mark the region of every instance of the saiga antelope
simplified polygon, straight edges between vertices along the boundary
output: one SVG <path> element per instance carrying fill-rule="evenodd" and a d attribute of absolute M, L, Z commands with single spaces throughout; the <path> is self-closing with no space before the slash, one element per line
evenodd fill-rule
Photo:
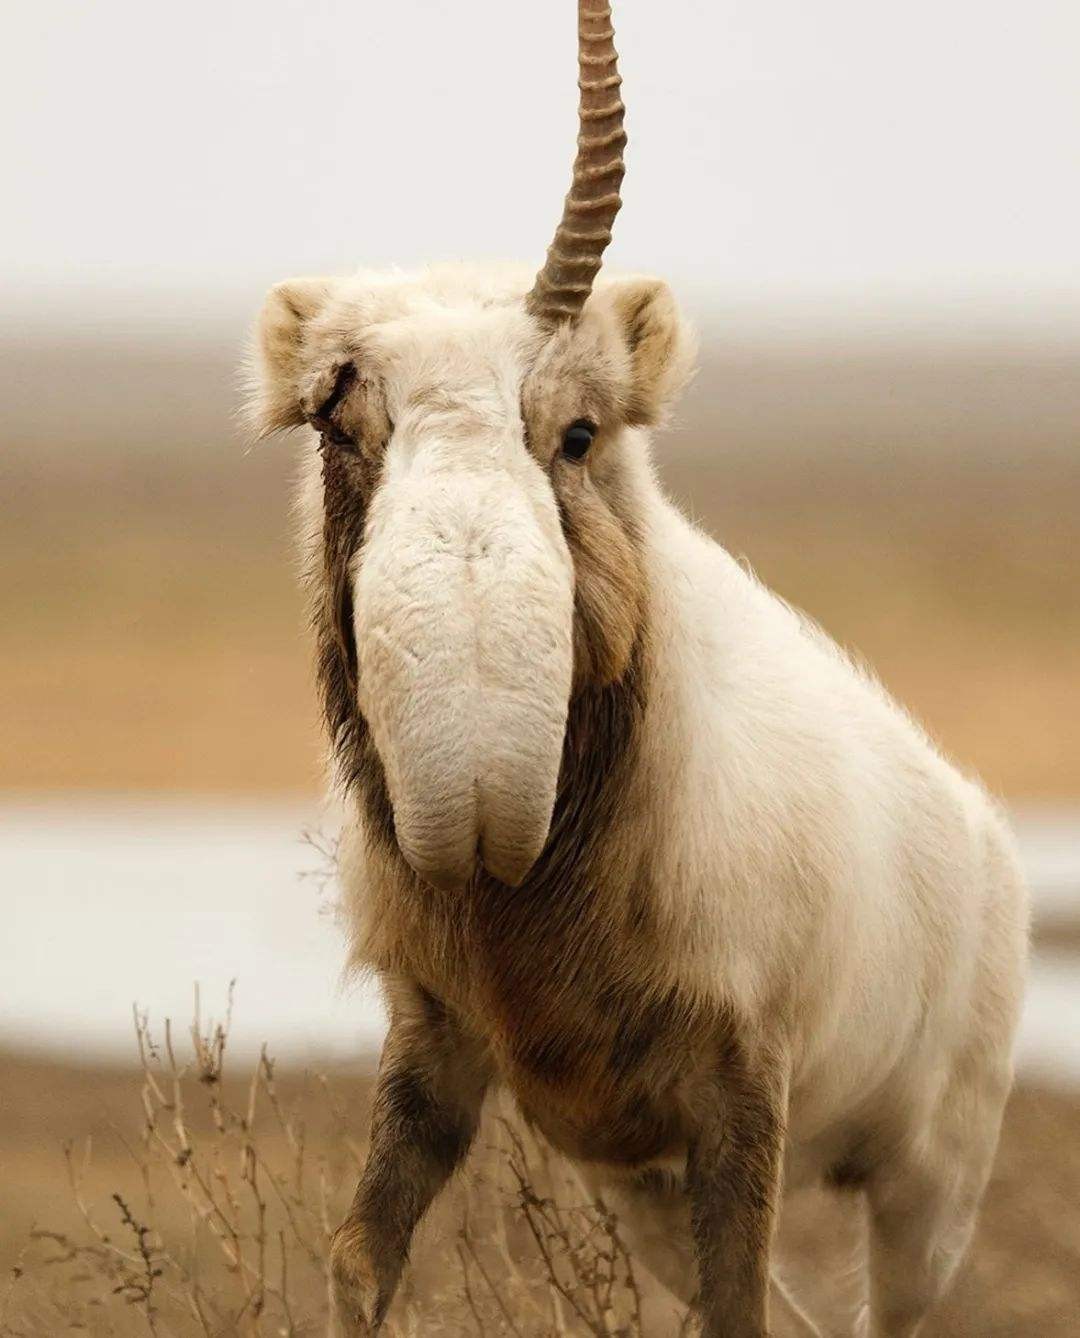
<path fill-rule="evenodd" d="M 651 470 L 649 438 L 689 373 L 693 346 L 666 285 L 648 277 L 597 279 L 623 179 L 623 113 L 607 0 L 579 0 L 581 132 L 572 188 L 545 264 L 533 283 L 517 271 L 462 268 L 287 282 L 272 290 L 258 324 L 254 419 L 262 432 L 309 424 L 304 509 L 322 699 L 347 812 L 341 866 L 355 962 L 378 973 L 390 1009 L 365 1172 L 333 1245 L 334 1311 L 340 1334 L 360 1338 L 381 1326 L 419 1217 L 468 1150 L 486 1091 L 508 1087 L 525 1117 L 613 1204 L 644 1262 L 699 1310 L 706 1335 L 755 1338 L 768 1333 L 769 1247 L 781 1186 L 823 1179 L 859 1188 L 869 1202 L 871 1331 L 875 1338 L 909 1338 L 945 1288 L 964 1250 L 991 1163 L 1007 1091 L 1026 949 L 1026 903 L 1009 833 L 983 791 L 952 768 L 878 685 L 667 502 Z"/>

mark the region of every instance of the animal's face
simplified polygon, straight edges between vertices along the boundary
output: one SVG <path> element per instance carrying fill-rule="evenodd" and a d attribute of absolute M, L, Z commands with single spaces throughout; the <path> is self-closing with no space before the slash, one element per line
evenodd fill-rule
<path fill-rule="evenodd" d="M 272 290 L 257 331 L 258 381 L 254 414 L 261 431 L 307 423 L 313 427 L 306 503 L 312 523 L 323 688 L 335 732 L 359 722 L 369 731 L 382 765 L 401 854 L 422 876 L 438 884 L 462 884 L 480 858 L 489 873 L 509 884 L 519 883 L 544 847 L 551 818 L 571 694 L 585 685 L 615 682 L 625 673 L 642 623 L 645 587 L 637 509 L 640 445 L 626 429 L 655 421 L 685 376 L 689 352 L 669 291 L 655 280 L 630 279 L 598 284 L 579 320 L 550 327 L 526 311 L 524 278 L 451 271 L 401 278 L 295 281 Z"/>

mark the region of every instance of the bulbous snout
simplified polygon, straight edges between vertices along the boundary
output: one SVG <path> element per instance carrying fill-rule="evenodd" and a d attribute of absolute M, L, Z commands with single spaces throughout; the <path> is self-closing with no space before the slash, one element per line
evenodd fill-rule
<path fill-rule="evenodd" d="M 472 876 L 478 856 L 489 874 L 513 886 L 521 882 L 540 854 L 549 831 L 562 752 L 572 674 L 573 569 L 549 487 L 495 471 L 408 475 L 379 489 L 368 518 L 365 540 L 354 566 L 353 585 L 360 707 L 369 723 L 385 771 L 400 853 L 423 878 L 440 887 L 461 886 Z"/>

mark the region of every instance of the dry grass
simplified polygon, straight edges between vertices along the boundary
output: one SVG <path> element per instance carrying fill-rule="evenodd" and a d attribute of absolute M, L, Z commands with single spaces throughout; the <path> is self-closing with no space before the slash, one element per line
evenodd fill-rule
<path fill-rule="evenodd" d="M 363 1158 L 370 1074 L 281 1072 L 265 1053 L 243 1077 L 230 1073 L 226 1026 L 196 1024 L 182 1041 L 168 1027 L 156 1041 L 138 1017 L 139 1065 L 121 1070 L 86 1069 L 7 1057 L 0 1072 L 5 1093 L 0 1139 L 4 1207 L 0 1235 L 0 1333 L 6 1338 L 36 1338 L 70 1331 L 121 1337 L 315 1335 L 325 1330 L 327 1241 L 349 1198 Z M 615 1220 L 586 1196 L 571 1168 L 532 1139 L 504 1104 L 488 1110 L 471 1160 L 420 1231 L 408 1277 L 391 1313 L 390 1335 L 476 1335 L 489 1338 L 552 1338 L 556 1335 L 633 1338 L 689 1332 L 687 1318 L 627 1256 Z M 928 1329 L 927 1338 L 1064 1338 L 1075 1333 L 1080 1299 L 1080 1100 L 1073 1096 L 1020 1089 L 1011 1103 L 999 1159 L 974 1247 L 949 1304 Z M 857 1301 L 858 1222 L 853 1202 L 821 1191 L 799 1198 L 786 1210 L 778 1250 L 783 1277 L 832 1335 Z M 776 1338 L 801 1333 L 777 1298 Z"/>
<path fill-rule="evenodd" d="M 5 1243 L 15 1251 L 0 1312 L 0 1334 L 13 1338 L 78 1329 L 97 1334 L 302 1335 L 325 1331 L 329 1238 L 359 1174 L 364 1149 L 351 1132 L 357 1121 L 355 1083 L 334 1084 L 324 1075 L 294 1075 L 282 1081 L 265 1051 L 245 1081 L 235 1082 L 226 1072 L 228 1021 L 203 1029 L 197 1014 L 182 1057 L 169 1023 L 156 1041 L 145 1017 L 136 1014 L 141 1117 L 137 1134 L 109 1117 L 111 1147 L 101 1162 L 89 1133 L 80 1148 L 66 1142 L 63 1157 L 69 1200 L 56 1220 L 40 1218 Z M 592 1335 L 596 1338 L 637 1338 L 644 1333 L 644 1296 L 613 1216 L 588 1198 L 570 1168 L 551 1156 L 498 1108 L 487 1119 L 474 1166 L 433 1214 L 388 1328 L 389 1338 L 421 1334 Z"/>

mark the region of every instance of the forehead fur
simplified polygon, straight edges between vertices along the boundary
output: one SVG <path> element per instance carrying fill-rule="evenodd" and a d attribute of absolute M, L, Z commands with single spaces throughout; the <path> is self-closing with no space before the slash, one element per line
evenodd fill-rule
<path fill-rule="evenodd" d="M 513 393 L 540 359 L 546 372 L 534 380 L 532 402 L 536 406 L 541 389 L 557 395 L 560 384 L 597 406 L 577 409 L 571 417 L 593 412 L 599 419 L 618 411 L 634 421 L 639 375 L 632 316 L 626 305 L 639 292 L 654 297 L 656 281 L 610 278 L 599 281 L 580 321 L 551 333 L 526 312 L 522 300 L 531 282 L 531 272 L 520 266 L 445 265 L 414 272 L 363 271 L 349 278 L 292 281 L 277 286 L 270 294 L 255 333 L 248 419 L 260 435 L 309 419 L 338 366 L 352 359 L 384 382 L 388 402 L 420 392 L 449 401 L 498 387 L 500 400 Z M 674 365 L 668 347 L 664 362 Z"/>
<path fill-rule="evenodd" d="M 325 370 L 351 360 L 381 382 L 391 414 L 396 418 L 407 400 L 418 396 L 433 405 L 451 398 L 483 399 L 485 390 L 506 390 L 520 379 L 522 368 L 534 353 L 538 336 L 528 315 L 510 298 L 514 290 L 508 285 L 467 283 L 460 274 L 433 271 L 417 276 L 360 275 L 343 283 L 304 330 L 298 373 L 298 388 L 304 411 L 311 414 Z"/>

